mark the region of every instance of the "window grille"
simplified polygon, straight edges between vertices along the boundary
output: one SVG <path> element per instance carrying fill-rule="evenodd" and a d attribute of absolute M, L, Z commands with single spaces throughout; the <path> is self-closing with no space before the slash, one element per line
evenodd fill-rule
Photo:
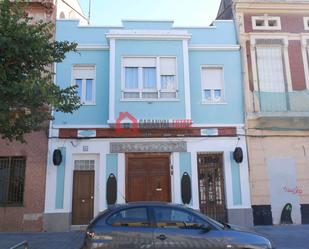
<path fill-rule="evenodd" d="M 74 169 L 77 170 L 94 170 L 95 162 L 95 160 L 75 160 L 74 163 Z"/>
<path fill-rule="evenodd" d="M 25 175 L 26 157 L 0 157 L 0 205 L 4 206 L 9 205 L 18 206 L 23 204 L 23 199 L 25 179 Z"/>

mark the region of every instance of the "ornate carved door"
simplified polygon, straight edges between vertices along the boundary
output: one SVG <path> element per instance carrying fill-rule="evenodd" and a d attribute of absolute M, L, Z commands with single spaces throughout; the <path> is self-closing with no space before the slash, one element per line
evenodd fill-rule
<path fill-rule="evenodd" d="M 127 163 L 126 184 L 126 197 L 127 201 L 131 202 L 138 201 L 164 201 L 168 202 L 171 201 L 170 187 L 170 183 L 169 154 L 163 154 L 155 153 L 151 154 L 141 153 L 137 153 L 135 154 L 128 154 L 126 159 Z"/>

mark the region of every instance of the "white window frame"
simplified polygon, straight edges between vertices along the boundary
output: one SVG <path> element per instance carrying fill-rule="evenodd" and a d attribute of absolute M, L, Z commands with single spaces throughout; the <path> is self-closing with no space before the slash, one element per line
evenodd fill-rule
<path fill-rule="evenodd" d="M 251 47 L 250 45 L 251 59 L 252 67 L 253 87 L 253 91 L 257 91 L 259 90 L 258 81 L 258 71 L 257 66 L 256 49 L 257 43 L 256 45 L 256 40 L 263 39 L 263 40 L 274 39 L 279 39 L 283 41 L 283 55 L 282 53 L 283 58 L 285 71 L 285 75 L 287 83 L 288 92 L 292 92 L 293 91 L 290 65 L 289 58 L 289 54 L 288 50 L 289 42 L 288 36 L 287 36 L 280 34 L 276 34 L 272 33 L 274 34 L 255 34 L 250 36 L 250 41 Z M 254 95 L 253 94 L 254 102 L 254 109 L 256 112 L 260 112 L 260 110 L 259 99 Z"/>
<path fill-rule="evenodd" d="M 302 33 L 301 38 L 302 56 L 303 60 L 305 76 L 306 84 L 306 88 L 308 91 L 309 87 L 309 62 L 309 46 L 308 42 L 309 38 L 309 34 L 303 34 Z M 308 19 L 309 21 L 309 16 Z"/>
<path fill-rule="evenodd" d="M 303 17 L 304 25 L 304 30 L 309 30 L 309 17 Z"/>
<path fill-rule="evenodd" d="M 202 104 L 226 104 L 225 99 L 225 83 L 224 70 L 224 66 L 222 65 L 201 65 L 200 70 L 201 88 L 201 92 Z M 204 97 L 204 90 L 205 90 L 203 86 L 203 69 L 207 69 L 210 68 L 218 68 L 222 70 L 222 80 L 221 97 L 219 101 L 215 100 L 214 95 L 214 89 L 210 89 L 211 91 L 211 100 L 206 100 Z"/>
<path fill-rule="evenodd" d="M 253 30 L 281 30 L 281 19 L 280 17 L 264 15 L 265 16 L 252 16 L 252 26 Z M 271 26 L 269 25 L 269 21 L 273 21 L 277 22 L 277 25 L 275 26 Z M 261 26 L 259 26 L 257 25 L 257 21 L 263 21 L 265 25 Z"/>
<path fill-rule="evenodd" d="M 92 101 L 86 101 L 86 80 L 88 79 L 87 77 L 83 78 L 81 78 L 82 80 L 82 86 L 81 101 L 82 105 L 96 105 L 96 65 L 94 64 L 74 64 L 73 66 L 72 64 L 71 75 L 71 85 L 74 86 L 76 85 L 76 79 L 81 79 L 79 78 L 75 78 L 74 74 L 75 70 L 78 70 L 75 68 L 87 68 L 91 69 L 92 68 L 94 72 L 94 75 L 92 85 Z"/>
<path fill-rule="evenodd" d="M 121 101 L 146 101 L 150 102 L 155 101 L 179 101 L 178 96 L 178 86 L 177 57 L 175 56 L 123 56 L 121 62 Z M 141 60 L 145 59 L 152 58 L 156 60 L 155 66 L 151 66 L 151 67 L 155 67 L 156 71 L 156 89 L 143 89 L 143 68 L 146 68 L 150 66 L 144 65 L 146 66 L 141 65 L 135 66 L 126 66 L 124 62 L 125 59 L 130 59 L 132 58 L 141 59 Z M 160 58 L 174 58 L 176 67 L 175 72 L 175 81 L 176 89 L 175 91 L 163 90 L 161 88 L 161 84 L 160 63 Z M 125 67 L 138 67 L 138 88 L 134 89 L 125 89 Z M 176 98 L 161 98 L 161 92 L 168 93 L 175 93 Z M 139 93 L 139 98 L 124 98 L 124 93 Z M 156 93 L 158 97 L 156 98 L 143 98 L 142 95 L 144 93 Z"/>

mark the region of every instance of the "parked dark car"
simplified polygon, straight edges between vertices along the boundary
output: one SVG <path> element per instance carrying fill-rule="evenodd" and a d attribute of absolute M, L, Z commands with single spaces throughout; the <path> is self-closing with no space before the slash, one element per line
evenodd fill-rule
<path fill-rule="evenodd" d="M 258 234 L 237 228 L 227 224 L 222 224 L 192 209 L 182 205 L 163 203 L 156 203 L 146 202 L 144 203 L 130 203 L 111 207 L 92 220 L 86 231 L 86 235 L 83 248 L 87 249 L 94 248 L 104 248 L 139 249 L 143 248 L 148 249 L 160 248 L 173 249 L 183 248 L 200 249 L 224 249 L 228 248 L 249 249 L 270 249 L 274 247 L 268 239 Z"/>

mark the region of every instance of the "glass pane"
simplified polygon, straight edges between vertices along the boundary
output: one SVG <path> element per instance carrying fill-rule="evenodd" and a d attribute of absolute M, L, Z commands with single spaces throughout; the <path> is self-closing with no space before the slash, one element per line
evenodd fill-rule
<path fill-rule="evenodd" d="M 158 226 L 162 228 L 183 228 L 188 229 L 197 228 L 199 225 L 204 223 L 204 221 L 198 217 L 188 212 L 176 209 L 170 208 L 157 208 L 153 211 L 155 211 L 155 216 Z"/>
<path fill-rule="evenodd" d="M 146 89 L 156 89 L 156 68 L 152 67 L 150 68 L 143 68 L 143 88 Z"/>
<path fill-rule="evenodd" d="M 123 210 L 121 211 L 116 213 L 110 217 L 107 221 L 108 224 L 115 226 L 136 227 L 145 226 L 149 226 L 148 218 L 147 213 L 147 209 L 145 208 L 132 208 L 130 209 Z"/>
<path fill-rule="evenodd" d="M 205 90 L 204 91 L 204 99 L 208 101 L 212 100 L 211 99 L 211 90 L 207 89 Z"/>
<path fill-rule="evenodd" d="M 160 94 L 160 98 L 165 99 L 163 98 L 168 99 L 175 99 L 177 97 L 177 93 L 175 92 L 161 92 Z"/>
<path fill-rule="evenodd" d="M 86 82 L 86 101 L 93 101 L 92 90 L 93 92 L 93 79 L 87 79 Z"/>
<path fill-rule="evenodd" d="M 140 92 L 124 92 L 123 97 L 125 99 L 138 99 L 140 98 L 139 93 Z"/>
<path fill-rule="evenodd" d="M 215 100 L 220 100 L 222 96 L 222 91 L 220 89 L 216 89 L 215 91 L 214 89 L 214 96 Z"/>
<path fill-rule="evenodd" d="M 142 93 L 142 98 L 153 99 L 157 99 L 158 97 L 158 93 L 156 92 L 146 92 Z"/>
<path fill-rule="evenodd" d="M 176 91 L 176 79 L 175 75 L 162 75 L 161 78 L 161 89 L 165 90 Z"/>
<path fill-rule="evenodd" d="M 125 70 L 125 88 L 128 89 L 137 89 L 138 87 L 138 68 L 136 67 L 126 67 Z"/>
<path fill-rule="evenodd" d="M 82 79 L 77 79 L 76 78 L 75 83 L 78 87 L 77 88 L 77 93 L 80 98 L 82 97 Z"/>
<path fill-rule="evenodd" d="M 94 160 L 75 160 L 74 163 L 74 170 L 94 170 L 95 162 Z"/>

